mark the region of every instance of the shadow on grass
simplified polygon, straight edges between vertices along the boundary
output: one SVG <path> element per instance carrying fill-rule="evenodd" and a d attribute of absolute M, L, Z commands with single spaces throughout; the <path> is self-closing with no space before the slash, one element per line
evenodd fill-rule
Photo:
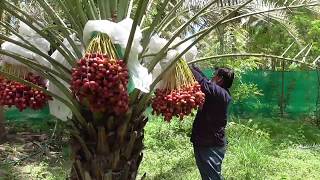
<path fill-rule="evenodd" d="M 24 153 L 24 157 L 29 157 L 19 163 L 19 160 L 2 162 L 0 164 L 0 171 L 2 171 L 2 175 L 0 172 L 0 180 L 18 180 L 22 179 L 39 180 L 65 180 L 68 176 L 71 165 L 71 162 L 67 160 L 63 156 L 59 154 L 48 157 L 46 154 L 39 154 L 32 156 L 35 153 Z M 7 155 L 13 157 L 13 154 Z"/>

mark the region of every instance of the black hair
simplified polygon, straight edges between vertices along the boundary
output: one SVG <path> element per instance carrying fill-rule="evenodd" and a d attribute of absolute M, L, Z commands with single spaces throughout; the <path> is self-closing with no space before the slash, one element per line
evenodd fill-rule
<path fill-rule="evenodd" d="M 216 69 L 215 71 L 215 75 L 221 77 L 223 80 L 223 88 L 228 89 L 231 87 L 234 79 L 234 71 L 232 69 L 226 68 L 214 68 Z"/>

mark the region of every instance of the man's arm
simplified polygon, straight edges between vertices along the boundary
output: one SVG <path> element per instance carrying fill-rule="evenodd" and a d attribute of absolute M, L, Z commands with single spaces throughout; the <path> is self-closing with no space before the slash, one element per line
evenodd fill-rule
<path fill-rule="evenodd" d="M 195 78 L 201 86 L 201 88 L 202 92 L 206 94 L 206 95 L 208 94 L 212 94 L 211 87 L 212 82 L 209 81 L 204 75 L 198 67 L 193 66 L 192 65 L 191 70 Z"/>
<path fill-rule="evenodd" d="M 191 66 L 191 70 L 193 70 L 199 73 L 200 76 L 201 74 L 201 76 L 206 78 L 207 80 L 207 78 L 200 69 L 199 67 L 195 66 L 195 64 L 192 64 Z M 194 76 L 195 76 L 195 75 L 194 74 Z"/>
<path fill-rule="evenodd" d="M 204 75 L 198 67 L 193 66 L 192 65 L 191 70 L 195 78 L 201 86 L 201 88 L 202 92 L 206 94 L 206 95 L 210 95 L 214 97 L 218 97 L 225 98 L 225 94 L 226 90 L 225 90 L 216 84 L 212 82 L 208 79 Z"/>

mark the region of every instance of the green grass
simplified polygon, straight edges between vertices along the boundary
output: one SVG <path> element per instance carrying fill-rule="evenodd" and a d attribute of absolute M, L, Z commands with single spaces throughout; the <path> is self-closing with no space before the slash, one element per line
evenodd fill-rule
<path fill-rule="evenodd" d="M 317 180 L 320 176 L 320 129 L 306 122 L 293 120 L 280 120 L 256 118 L 251 120 L 245 119 L 241 120 L 235 119 L 229 122 L 227 131 L 229 144 L 227 151 L 226 157 L 223 163 L 223 174 L 226 179 L 280 179 L 297 179 Z M 195 180 L 200 179 L 200 177 L 194 161 L 193 150 L 190 140 L 191 127 L 193 119 L 189 117 L 182 122 L 175 120 L 169 124 L 159 118 L 151 116 L 145 130 L 145 143 L 144 158 L 139 171 L 139 177 L 146 173 L 146 179 L 151 180 Z M 56 180 L 64 179 L 69 171 L 70 163 L 66 161 L 68 152 L 65 149 L 66 153 L 61 153 L 61 157 L 54 160 L 50 159 L 43 159 L 39 158 L 39 160 L 14 166 L 10 165 L 0 167 L 5 169 L 10 173 L 9 179 L 22 179 L 39 180 L 37 179 Z"/>
<path fill-rule="evenodd" d="M 228 123 L 228 138 L 229 144 L 226 157 L 223 163 L 223 174 L 226 179 L 311 179 L 318 179 L 320 176 L 320 129 L 311 125 L 299 121 L 285 120 L 258 119 L 252 120 L 235 120 Z M 198 171 L 195 164 L 192 146 L 189 140 L 192 122 L 190 118 L 181 123 L 175 121 L 169 124 L 163 122 L 158 118 L 151 118 L 152 120 L 147 125 L 145 143 L 146 147 L 145 156 L 140 170 L 140 174 L 147 173 L 147 179 L 164 179 L 168 180 L 183 179 L 200 179 Z"/>
<path fill-rule="evenodd" d="M 140 174 L 147 173 L 147 179 L 188 179 L 192 180 L 199 179 L 198 171 L 195 171 L 195 164 L 193 156 L 193 150 L 188 137 L 191 131 L 192 121 L 189 119 L 183 122 L 184 123 L 179 123 L 177 120 L 170 123 L 167 123 L 160 119 L 156 118 L 151 118 L 146 127 L 145 136 L 145 143 L 146 149 L 144 153 L 144 159 L 140 168 Z"/>

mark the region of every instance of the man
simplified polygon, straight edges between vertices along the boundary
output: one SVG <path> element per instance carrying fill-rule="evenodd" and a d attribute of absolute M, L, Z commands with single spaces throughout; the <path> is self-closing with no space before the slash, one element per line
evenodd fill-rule
<path fill-rule="evenodd" d="M 191 141 L 193 143 L 196 162 L 202 178 L 202 180 L 218 180 L 222 179 L 221 170 L 221 165 L 225 154 L 227 141 L 225 135 L 225 129 L 227 122 L 227 110 L 231 100 L 229 89 L 232 85 L 234 77 L 234 73 L 231 69 L 225 68 L 220 68 L 216 69 L 214 77 L 210 80 L 206 78 L 199 68 L 192 65 L 191 69 L 196 79 L 201 86 L 201 90 L 206 95 L 204 104 L 202 108 L 199 108 L 194 121 L 192 130 Z"/>

